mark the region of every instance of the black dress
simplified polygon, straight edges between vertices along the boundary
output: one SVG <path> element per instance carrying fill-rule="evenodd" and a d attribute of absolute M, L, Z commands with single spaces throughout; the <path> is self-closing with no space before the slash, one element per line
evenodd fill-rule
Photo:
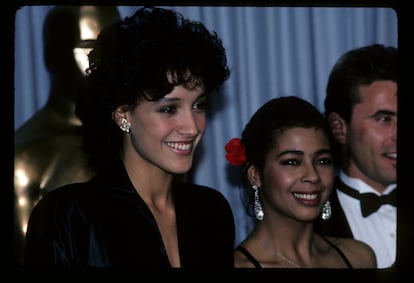
<path fill-rule="evenodd" d="M 134 269 L 167 269 L 171 268 L 155 219 L 147 206 L 132 185 L 121 160 L 117 160 L 114 165 L 102 171 L 88 182 L 67 185 L 50 192 L 35 206 L 29 221 L 26 239 L 25 266 L 70 267 L 134 267 Z M 179 183 L 174 185 L 173 194 L 176 211 L 176 220 L 179 250 L 182 269 L 189 268 L 233 268 L 234 264 L 233 255 L 235 228 L 231 209 L 227 201 L 221 193 L 213 189 L 199 185 Z"/>

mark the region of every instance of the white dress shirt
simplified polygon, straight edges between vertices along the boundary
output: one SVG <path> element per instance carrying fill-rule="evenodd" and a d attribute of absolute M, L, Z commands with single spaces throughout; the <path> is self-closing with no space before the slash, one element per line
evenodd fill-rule
<path fill-rule="evenodd" d="M 361 240 L 372 247 L 376 255 L 378 268 L 388 268 L 392 266 L 396 259 L 396 249 L 397 237 L 396 239 L 397 208 L 388 204 L 383 205 L 375 212 L 364 218 L 362 215 L 359 200 L 348 195 L 337 189 L 338 198 L 355 239 Z M 368 192 L 381 195 L 361 180 L 349 177 L 341 170 L 338 176 L 345 184 L 361 193 L 368 193 Z M 388 194 L 396 188 L 396 184 L 392 184 L 384 191 L 384 195 Z"/>

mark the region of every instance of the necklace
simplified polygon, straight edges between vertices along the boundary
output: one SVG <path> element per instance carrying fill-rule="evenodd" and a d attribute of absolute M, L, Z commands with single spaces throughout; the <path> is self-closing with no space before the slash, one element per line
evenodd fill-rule
<path fill-rule="evenodd" d="M 303 267 L 294 262 L 279 252 L 275 251 L 271 249 L 270 248 L 267 243 L 262 240 L 258 240 L 259 242 L 265 249 L 269 249 L 272 253 L 273 254 L 277 256 L 286 262 L 298 268 L 302 268 Z"/>

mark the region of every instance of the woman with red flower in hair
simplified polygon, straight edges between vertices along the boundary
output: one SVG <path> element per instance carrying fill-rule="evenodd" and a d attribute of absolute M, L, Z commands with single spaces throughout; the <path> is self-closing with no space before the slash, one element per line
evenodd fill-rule
<path fill-rule="evenodd" d="M 241 166 L 249 199 L 248 212 L 258 220 L 254 229 L 236 248 L 234 252 L 235 266 L 239 268 L 365 268 L 376 268 L 375 255 L 369 246 L 355 239 L 325 237 L 314 232 L 313 225 L 318 216 L 326 219 L 330 217 L 330 205 L 328 199 L 333 187 L 334 179 L 334 168 L 326 121 L 321 113 L 310 103 L 297 97 L 290 96 L 273 99 L 262 106 L 252 117 L 243 131 L 241 139 L 233 138 L 225 146 L 227 160 L 234 166 Z"/>

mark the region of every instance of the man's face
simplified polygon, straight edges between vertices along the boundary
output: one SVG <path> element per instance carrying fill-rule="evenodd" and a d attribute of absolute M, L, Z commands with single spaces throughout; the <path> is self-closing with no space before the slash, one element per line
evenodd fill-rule
<path fill-rule="evenodd" d="M 381 187 L 385 189 L 388 185 L 396 182 L 397 152 L 397 84 L 393 81 L 376 81 L 369 85 L 364 85 L 359 87 L 361 102 L 354 106 L 350 123 L 348 127 L 346 136 L 348 149 L 350 154 L 350 159 L 349 176 L 361 179 L 368 184 L 376 188 Z"/>

